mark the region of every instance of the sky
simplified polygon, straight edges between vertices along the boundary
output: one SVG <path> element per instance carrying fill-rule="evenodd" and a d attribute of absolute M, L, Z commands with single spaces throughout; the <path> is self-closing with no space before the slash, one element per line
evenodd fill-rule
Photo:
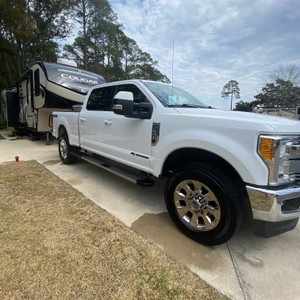
<path fill-rule="evenodd" d="M 294 64 L 300 68 L 300 0 L 149 0 L 109 0 L 113 10 L 117 14 L 119 23 L 123 24 L 125 34 L 136 41 L 142 51 L 148 52 L 154 60 L 158 61 L 158 69 L 172 81 L 174 85 L 181 87 L 189 91 L 207 104 L 221 109 L 230 109 L 230 100 L 221 98 L 221 93 L 225 84 L 230 80 L 236 80 L 239 84 L 241 98 L 235 101 L 252 101 L 270 79 L 270 75 L 274 74 L 279 67 Z"/>

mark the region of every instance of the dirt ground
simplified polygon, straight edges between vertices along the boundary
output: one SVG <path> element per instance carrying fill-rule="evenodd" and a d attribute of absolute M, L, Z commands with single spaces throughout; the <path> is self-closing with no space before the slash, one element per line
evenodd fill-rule
<path fill-rule="evenodd" d="M 0 163 L 0 299 L 7 299 L 196 299 L 228 299 L 187 269 L 170 258 L 155 246 L 121 223 L 41 165 L 34 161 Z"/>

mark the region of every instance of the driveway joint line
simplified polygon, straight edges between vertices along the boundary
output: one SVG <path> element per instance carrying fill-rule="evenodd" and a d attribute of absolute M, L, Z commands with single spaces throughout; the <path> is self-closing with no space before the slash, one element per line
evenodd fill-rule
<path fill-rule="evenodd" d="M 242 292 L 244 300 L 247 300 L 247 298 L 245 294 L 242 282 L 240 278 L 237 265 L 234 258 L 231 250 L 227 241 L 226 244 L 230 257 L 231 260 L 233 265 L 236 276 L 238 280 L 238 282 Z"/>

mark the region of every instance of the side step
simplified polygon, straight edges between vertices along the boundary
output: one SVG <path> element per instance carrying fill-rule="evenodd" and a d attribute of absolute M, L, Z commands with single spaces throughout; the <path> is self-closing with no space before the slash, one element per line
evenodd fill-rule
<path fill-rule="evenodd" d="M 76 152 L 72 152 L 71 154 L 83 160 L 93 164 L 114 174 L 135 184 L 145 187 L 153 186 L 154 182 L 154 181 L 144 176 L 136 174 L 126 170 L 119 167 L 110 165 L 98 158 L 93 157 L 85 154 Z"/>

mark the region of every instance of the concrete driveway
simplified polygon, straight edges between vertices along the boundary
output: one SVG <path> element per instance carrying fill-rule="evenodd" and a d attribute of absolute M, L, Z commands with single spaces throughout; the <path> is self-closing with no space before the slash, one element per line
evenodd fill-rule
<path fill-rule="evenodd" d="M 46 145 L 44 141 L 16 140 L 7 136 L 11 132 L 0 131 L 0 135 L 5 138 L 0 140 L 0 162 L 14 161 L 17 154 L 21 160 L 36 160 L 108 212 L 155 244 L 169 255 L 186 266 L 204 280 L 232 299 L 300 299 L 300 224 L 293 231 L 268 239 L 254 236 L 250 224 L 244 224 L 238 233 L 227 243 L 219 246 L 209 247 L 198 244 L 184 236 L 176 229 L 167 214 L 163 197 L 163 182 L 158 182 L 152 187 L 143 188 L 132 184 L 118 177 L 85 162 L 79 162 L 73 165 L 64 165 L 60 162 L 56 144 Z M 188 284 L 186 281 L 181 284 Z"/>

